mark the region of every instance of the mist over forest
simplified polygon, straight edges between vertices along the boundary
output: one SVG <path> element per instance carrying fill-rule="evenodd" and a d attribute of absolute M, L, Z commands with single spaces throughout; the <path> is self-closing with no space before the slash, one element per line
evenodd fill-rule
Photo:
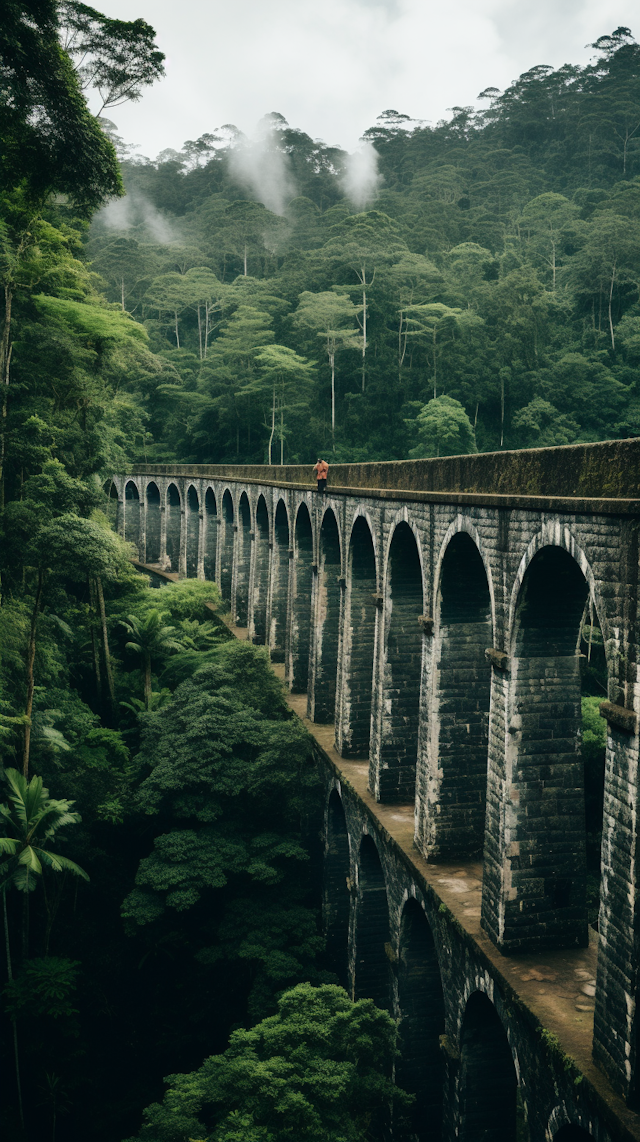
<path fill-rule="evenodd" d="M 118 137 L 117 108 L 163 77 L 164 59 L 148 23 L 111 19 L 74 0 L 5 0 L 0 33 L 0 719 L 1 1070 L 0 1129 L 8 1142 L 186 1142 L 361 1142 L 383 1138 L 392 1104 L 397 1138 L 414 1138 L 410 1096 L 389 1081 L 398 1041 L 395 1021 L 369 999 L 351 1002 L 325 949 L 320 920 L 319 835 L 323 805 L 311 738 L 289 708 L 264 648 L 231 639 L 217 585 L 191 579 L 153 589 L 115 528 L 109 479 L 136 463 L 302 463 L 398 459 L 572 443 L 640 435 L 640 47 L 627 27 L 601 36 L 588 66 L 533 67 L 503 92 L 487 86 L 478 111 L 460 106 L 435 127 L 410 119 L 410 109 L 383 110 L 353 155 L 314 139 L 270 110 L 249 139 L 227 124 L 151 160 Z M 602 642 L 591 618 L 585 740 L 595 775 L 603 768 L 604 723 L 596 711 L 606 679 Z"/>

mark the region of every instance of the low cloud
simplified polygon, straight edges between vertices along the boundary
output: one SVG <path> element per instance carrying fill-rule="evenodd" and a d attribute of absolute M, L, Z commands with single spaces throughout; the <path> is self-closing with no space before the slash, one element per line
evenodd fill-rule
<path fill-rule="evenodd" d="M 289 200 L 295 196 L 296 190 L 288 168 L 287 156 L 278 146 L 277 132 L 274 128 L 274 121 L 278 121 L 286 126 L 286 122 L 279 116 L 266 115 L 258 124 L 254 136 L 240 138 L 229 154 L 230 172 L 237 182 L 251 191 L 252 195 L 274 213 L 282 215 Z"/>
<path fill-rule="evenodd" d="M 133 229 L 155 242 L 168 245 L 180 240 L 180 236 L 164 215 L 140 192 L 134 189 L 123 198 L 112 201 L 99 212 L 99 222 L 109 230 L 121 231 Z"/>
<path fill-rule="evenodd" d="M 354 206 L 361 210 L 372 203 L 376 196 L 380 177 L 378 170 L 378 155 L 371 142 L 365 142 L 360 148 L 346 158 L 345 173 L 341 181 L 342 189 Z"/>

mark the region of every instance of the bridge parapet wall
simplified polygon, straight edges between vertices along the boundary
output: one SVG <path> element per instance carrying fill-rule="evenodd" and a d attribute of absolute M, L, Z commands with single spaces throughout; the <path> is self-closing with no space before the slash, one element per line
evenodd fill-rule
<path fill-rule="evenodd" d="M 369 790 L 378 801 L 413 807 L 416 849 L 429 861 L 483 859 L 482 921 L 484 930 L 505 954 L 581 946 L 588 940 L 583 780 L 579 733 L 579 633 L 588 613 L 596 618 L 606 647 L 609 701 L 615 710 L 608 722 L 604 800 L 594 1054 L 618 1091 L 636 1097 L 638 935 L 636 850 L 639 706 L 636 619 L 640 501 L 640 441 L 509 454 L 492 490 L 482 491 L 499 461 L 485 456 L 409 465 L 335 466 L 324 498 L 311 488 L 308 468 L 160 467 L 116 477 L 119 530 L 137 543 L 140 562 L 217 579 L 231 612 L 255 643 L 264 643 L 285 666 L 289 688 L 306 692 L 310 719 L 333 724 L 340 754 L 369 760 Z M 528 473 L 525 496 L 513 482 L 517 471 Z M 126 484 L 135 485 L 139 507 L 126 497 Z M 126 524 L 130 511 L 138 511 L 138 531 Z M 188 514 L 189 495 L 198 497 L 196 514 Z M 421 488 L 389 486 L 414 480 Z"/>

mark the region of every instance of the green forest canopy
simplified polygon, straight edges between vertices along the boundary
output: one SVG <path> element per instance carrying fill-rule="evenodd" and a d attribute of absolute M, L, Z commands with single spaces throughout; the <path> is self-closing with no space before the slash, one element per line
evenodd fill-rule
<path fill-rule="evenodd" d="M 427 455 L 417 418 L 427 400 L 447 396 L 463 405 L 479 450 L 550 445 L 632 435 L 640 431 L 638 368 L 640 357 L 640 50 L 628 29 L 620 28 L 595 43 L 593 61 L 586 66 L 533 67 L 502 93 L 491 87 L 482 93 L 482 110 L 456 106 L 450 120 L 430 128 L 387 110 L 363 136 L 378 155 L 379 180 L 366 211 L 354 207 L 344 193 L 345 152 L 315 140 L 272 113 L 268 162 L 293 192 L 279 215 L 248 196 L 233 155 L 251 145 L 230 130 L 213 132 L 150 161 L 121 151 L 127 200 L 95 217 L 86 253 L 109 299 L 144 325 L 159 372 L 127 388 L 137 399 L 146 434 L 136 442 L 135 458 L 200 462 L 266 462 L 271 431 L 273 387 L 258 357 L 264 345 L 283 345 L 314 366 L 313 383 L 279 387 L 275 458 L 279 459 L 281 434 L 285 462 L 306 462 L 332 447 L 331 372 L 336 367 L 335 458 L 345 461 Z M 316 324 L 298 318 L 313 299 Z M 327 296 L 334 293 L 337 306 L 327 312 Z"/>

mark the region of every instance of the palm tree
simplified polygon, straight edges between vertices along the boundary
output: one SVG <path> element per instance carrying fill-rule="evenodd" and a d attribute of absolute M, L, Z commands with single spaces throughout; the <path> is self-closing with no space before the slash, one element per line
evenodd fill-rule
<path fill-rule="evenodd" d="M 126 650 L 140 656 L 144 663 L 144 694 L 145 708 L 149 709 L 152 691 L 152 661 L 174 650 L 179 651 L 184 649 L 183 644 L 175 637 L 176 627 L 162 625 L 166 616 L 154 608 L 143 619 L 132 615 L 127 616 L 127 621 L 121 623 L 132 637 L 125 645 Z"/>
<path fill-rule="evenodd" d="M 9 858 L 0 862 L 0 891 L 5 892 L 10 885 L 27 894 L 35 888 L 36 879 L 43 874 L 43 866 L 57 872 L 67 871 L 88 881 L 90 877 L 74 861 L 43 846 L 53 840 L 59 829 L 81 820 L 80 813 L 71 810 L 74 802 L 66 799 L 51 799 L 41 777 L 33 776 L 29 782 L 17 770 L 9 768 L 4 772 L 9 788 L 9 805 L 0 803 L 0 828 L 4 827 L 7 835 L 0 836 L 0 852 Z M 26 908 L 23 929 L 23 956 L 27 956 L 28 912 Z M 29 898 L 25 894 L 25 904 Z"/>
<path fill-rule="evenodd" d="M 41 777 L 35 776 L 29 781 L 15 769 L 10 768 L 4 772 L 9 788 L 9 804 L 0 804 L 0 828 L 6 833 L 0 837 L 0 853 L 7 858 L 0 861 L 0 890 L 3 898 L 4 930 L 8 975 L 11 982 L 12 974 L 6 892 L 11 885 L 24 893 L 22 944 L 23 960 L 28 955 L 28 894 L 35 886 L 37 878 L 43 875 L 43 866 L 57 872 L 67 871 L 88 881 L 90 877 L 73 861 L 43 845 L 50 845 L 61 828 L 80 821 L 80 813 L 71 810 L 74 802 L 66 799 L 51 799 Z M 16 1020 L 13 1024 L 14 1053 L 21 1123 L 24 1128 Z"/>

